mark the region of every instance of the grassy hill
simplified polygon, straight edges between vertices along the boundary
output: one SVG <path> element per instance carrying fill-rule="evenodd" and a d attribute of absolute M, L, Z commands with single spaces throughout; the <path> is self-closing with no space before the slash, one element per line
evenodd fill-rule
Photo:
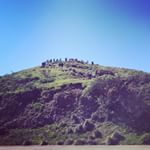
<path fill-rule="evenodd" d="M 92 63 L 76 60 L 78 59 L 61 60 L 55 59 L 57 60 L 49 60 L 36 67 L 0 77 L 0 145 L 24 145 L 39 144 L 44 145 L 49 144 L 70 145 L 72 144 L 79 145 L 90 144 L 88 145 L 105 144 L 150 144 L 150 74 L 145 72 L 122 68 L 106 67 Z"/>

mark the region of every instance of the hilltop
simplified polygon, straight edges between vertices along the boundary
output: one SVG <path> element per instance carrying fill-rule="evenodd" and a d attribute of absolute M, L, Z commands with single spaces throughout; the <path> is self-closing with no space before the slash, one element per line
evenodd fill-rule
<path fill-rule="evenodd" d="M 22 145 L 39 144 L 44 145 L 49 144 L 70 145 L 72 144 L 79 145 L 90 144 L 88 145 L 105 144 L 150 144 L 150 74 L 140 71 L 130 69 L 110 67 L 105 67 L 91 62 L 75 59 L 66 59 L 65 60 L 57 59 L 51 59 L 44 62 L 39 66 L 0 77 L 0 145 Z"/>

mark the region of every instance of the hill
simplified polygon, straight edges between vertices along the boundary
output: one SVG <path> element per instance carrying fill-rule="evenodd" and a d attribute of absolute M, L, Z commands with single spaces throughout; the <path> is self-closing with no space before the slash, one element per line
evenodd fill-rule
<path fill-rule="evenodd" d="M 73 144 L 78 145 L 82 145 L 87 144 L 91 145 L 102 144 L 150 144 L 150 74 L 140 71 L 122 68 L 106 67 L 96 64 L 82 61 L 75 59 L 67 59 L 63 60 L 55 59 L 51 59 L 44 62 L 39 66 L 0 77 L 0 145 L 24 145 L 39 144 L 44 145 L 48 144 L 69 145 Z"/>

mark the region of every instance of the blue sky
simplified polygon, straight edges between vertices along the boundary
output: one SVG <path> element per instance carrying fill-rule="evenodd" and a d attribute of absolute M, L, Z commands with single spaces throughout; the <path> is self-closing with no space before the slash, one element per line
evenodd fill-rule
<path fill-rule="evenodd" d="M 0 0 L 0 75 L 17 71 L 39 65 L 43 61 L 52 58 L 75 58 L 92 61 L 99 64 L 107 66 L 112 66 L 129 68 L 142 70 L 145 71 L 150 72 L 149 58 L 150 54 L 150 0 Z"/>

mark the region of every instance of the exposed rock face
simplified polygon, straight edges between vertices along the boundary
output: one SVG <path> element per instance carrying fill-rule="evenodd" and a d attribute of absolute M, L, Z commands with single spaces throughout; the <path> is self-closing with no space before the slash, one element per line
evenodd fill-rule
<path fill-rule="evenodd" d="M 148 130 L 149 119 L 150 115 L 149 114 L 148 108 L 149 106 L 145 104 L 145 102 L 141 100 L 142 98 L 140 91 L 137 91 L 138 87 L 135 88 L 134 85 L 132 85 L 134 88 L 131 89 L 130 85 L 135 83 L 127 79 L 126 80 L 117 78 L 111 78 L 113 79 L 103 80 L 98 80 L 92 85 L 87 94 L 86 101 L 88 104 L 88 96 L 91 96 L 91 99 L 93 99 L 93 103 L 88 105 L 91 109 L 94 106 L 92 105 L 99 106 L 98 109 L 96 107 L 92 109 L 95 110 L 94 115 L 93 113 L 92 118 L 98 121 L 99 121 L 103 118 L 105 118 L 105 120 L 110 121 L 117 123 L 124 123 L 138 130 L 142 130 L 144 129 L 148 131 L 150 130 L 150 127 Z M 86 111 L 84 112 L 88 113 L 91 111 Z M 141 121 L 138 120 L 146 120 L 141 122 Z M 86 110 L 86 104 L 85 106 L 84 110 L 85 108 Z M 142 123 L 142 122 L 143 122 L 143 126 Z"/>
<path fill-rule="evenodd" d="M 25 110 L 28 104 L 29 104 L 36 101 L 40 96 L 41 90 L 39 89 L 35 89 L 33 90 L 28 91 L 24 92 L 21 92 L 17 94 L 15 93 L 11 93 L 7 95 L 3 95 L 1 101 L 0 117 L 1 119 L 0 125 L 3 126 L 5 124 L 11 128 L 11 125 L 13 128 L 18 126 L 17 125 L 16 123 L 15 125 L 15 120 L 19 118 L 17 117 L 20 116 Z"/>
<path fill-rule="evenodd" d="M 64 118 L 70 122 L 74 120 L 74 123 L 79 123 L 87 118 L 92 118 L 95 122 L 111 121 L 118 124 L 122 123 L 135 129 L 141 131 L 150 131 L 150 113 L 149 108 L 150 106 L 146 104 L 147 100 L 144 96 L 144 99 L 143 98 L 144 91 L 140 89 L 141 84 L 143 84 L 140 80 L 133 77 L 133 79 L 118 78 L 114 78 L 103 79 L 99 79 L 92 83 L 86 94 L 82 96 L 83 89 L 81 83 L 64 85 L 59 89 L 54 90 L 44 91 L 37 89 L 16 94 L 14 93 L 5 95 L 1 95 L 1 111 L 0 115 L 1 119 L 1 126 L 5 125 L 10 128 L 19 127 L 35 127 L 42 126 L 46 124 L 50 124 L 55 122 L 60 121 Z M 75 117 L 75 114 L 78 114 L 78 117 Z M 145 79 L 143 82 L 147 82 L 145 78 L 143 77 Z M 139 86 L 135 87 L 136 83 Z M 71 118 L 71 114 L 73 115 L 72 120 Z M 138 82 L 142 83 L 140 84 Z"/>
<path fill-rule="evenodd" d="M 80 102 L 79 106 L 83 116 L 86 118 L 90 118 L 92 113 L 96 111 L 98 109 L 99 105 L 98 101 L 90 96 L 86 97 L 82 97 L 80 98 Z"/>

